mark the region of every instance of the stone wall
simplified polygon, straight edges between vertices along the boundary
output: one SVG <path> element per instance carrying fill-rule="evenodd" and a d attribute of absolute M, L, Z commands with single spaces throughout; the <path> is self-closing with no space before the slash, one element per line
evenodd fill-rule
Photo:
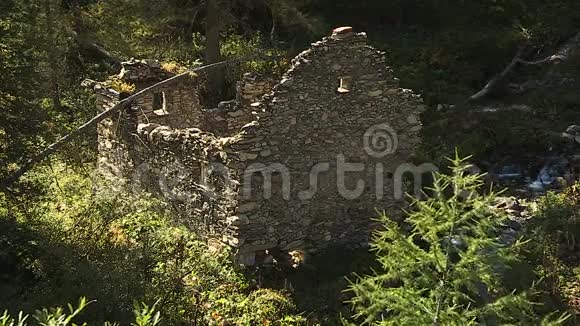
<path fill-rule="evenodd" d="M 183 81 L 165 86 L 157 89 L 153 92 L 146 94 L 135 101 L 132 108 L 137 112 L 138 123 L 156 123 L 169 126 L 173 128 L 186 128 L 192 126 L 199 126 L 201 122 L 203 113 L 203 109 L 200 98 L 201 89 L 204 84 L 204 80 L 203 76 L 192 76 L 189 80 Z M 151 60 L 130 60 L 132 61 L 122 63 L 122 69 L 117 78 L 124 82 L 135 85 L 137 90 L 140 90 L 176 75 L 174 73 L 164 70 L 159 62 Z"/>
<path fill-rule="evenodd" d="M 112 186 L 118 190 L 123 190 L 134 170 L 134 163 L 132 158 L 131 151 L 133 141 L 131 131 L 136 129 L 137 123 L 135 115 L 131 113 L 131 109 L 117 113 L 113 117 L 105 119 L 97 125 L 97 134 L 98 138 L 97 147 L 99 153 L 98 157 L 97 166 L 98 170 L 110 181 Z M 95 94 L 97 108 L 100 113 L 111 108 L 117 104 L 122 99 L 122 95 L 107 83 L 100 83 L 90 80 L 85 80 L 82 86 L 92 89 Z"/>
<path fill-rule="evenodd" d="M 220 141 L 213 134 L 202 131 L 196 128 L 175 129 L 157 124 L 139 124 L 137 128 L 137 134 L 140 140 L 134 147 L 136 154 L 133 161 L 138 163 L 134 172 L 133 186 L 157 195 L 171 203 L 183 223 L 196 230 L 203 236 L 227 234 L 226 226 L 227 218 L 233 215 L 237 204 L 236 197 L 236 185 L 228 180 L 220 167 L 226 167 L 227 157 L 221 149 Z"/>
<path fill-rule="evenodd" d="M 131 60 L 121 63 L 122 69 L 117 77 L 123 81 L 135 84 L 140 88 L 145 86 L 174 76 L 174 73 L 163 69 L 160 63 L 154 60 L 136 60 L 132 58 Z"/>
<path fill-rule="evenodd" d="M 270 92 L 276 83 L 270 78 L 250 73 L 245 73 L 241 81 L 238 81 L 236 88 L 236 98 L 232 100 L 219 103 L 217 108 L 206 112 L 204 123 L 201 127 L 205 130 L 211 131 L 221 136 L 230 136 L 239 132 L 241 127 L 248 123 L 256 120 L 254 103 L 262 96 Z"/>
<path fill-rule="evenodd" d="M 99 131 L 101 158 L 109 168 L 118 169 L 124 176 L 130 172 L 132 185 L 137 185 L 170 201 L 183 220 L 206 236 L 220 239 L 237 250 L 241 262 L 252 265 L 256 253 L 265 250 L 317 250 L 335 244 L 367 245 L 370 231 L 377 227 L 372 221 L 378 209 L 396 217 L 406 204 L 394 195 L 399 168 L 410 161 L 412 153 L 420 141 L 421 124 L 419 116 L 425 107 L 420 97 L 409 90 L 401 89 L 390 68 L 386 65 L 384 53 L 368 46 L 365 33 L 356 34 L 347 28 L 336 30 L 332 36 L 314 44 L 292 61 L 292 67 L 276 85 L 271 80 L 247 75 L 238 85 L 238 96 L 232 101 L 222 102 L 217 109 L 205 110 L 200 105 L 198 80 L 165 88 L 164 92 L 171 95 L 169 109 L 180 113 L 170 117 L 156 117 L 151 114 L 152 94 L 148 94 L 129 111 L 101 124 Z M 150 84 L 154 80 L 148 77 L 147 82 L 138 84 L 138 89 Z M 138 79 L 150 75 L 147 69 Z M 110 105 L 103 98 L 99 105 Z"/>
<path fill-rule="evenodd" d="M 203 76 L 193 76 L 188 79 L 161 87 L 138 98 L 132 103 L 131 107 L 101 122 L 97 127 L 99 156 L 98 161 L 98 169 L 112 180 L 114 185 L 123 186 L 134 177 L 134 171 L 139 162 L 136 158 L 135 144 L 141 145 L 141 141 L 137 136 L 137 125 L 154 123 L 174 128 L 184 128 L 201 125 L 203 111 L 200 96 L 204 82 Z M 122 63 L 122 69 L 120 73 L 103 82 L 98 82 L 87 80 L 83 84 L 95 92 L 97 109 L 102 112 L 112 107 L 124 98 L 132 94 L 128 93 L 122 94 L 113 88 L 116 81 L 135 86 L 135 92 L 176 75 L 174 73 L 164 70 L 159 62 L 151 60 L 133 60 Z"/>
<path fill-rule="evenodd" d="M 266 171 L 238 176 L 242 185 L 252 188 L 250 197 L 240 189 L 238 215 L 247 224 L 233 227 L 238 238 L 234 241 L 242 254 L 249 254 L 263 249 L 302 250 L 322 248 L 330 244 L 345 243 L 364 245 L 368 242 L 369 232 L 375 227 L 370 219 L 377 216 L 377 209 L 396 216 L 405 202 L 393 200 L 394 183 L 393 176 L 401 164 L 410 162 L 412 152 L 419 143 L 421 126 L 419 115 L 425 108 L 420 97 L 409 90 L 398 88 L 398 81 L 386 65 L 384 54 L 366 45 L 366 35 L 362 33 L 342 38 L 326 38 L 295 58 L 292 67 L 270 94 L 264 96 L 255 108 L 259 119 L 245 128 L 237 141 L 229 145 L 229 152 L 239 154 L 235 171 L 249 171 L 255 166 Z M 387 122 L 396 140 L 394 153 L 370 156 L 363 139 L 368 129 Z M 364 192 L 354 198 L 346 198 L 338 189 L 338 171 L 349 163 L 362 163 L 363 171 L 346 173 L 345 188 L 356 189 L 357 183 L 364 182 Z M 264 198 L 264 177 L 274 170 L 280 170 L 272 174 L 271 199 Z M 313 167 L 317 166 L 324 170 L 324 165 L 328 163 L 328 171 L 317 173 L 316 191 L 310 194 Z M 347 84 L 348 89 L 341 89 L 341 79 L 348 79 Z M 377 178 L 378 163 L 382 166 L 382 177 Z M 290 175 L 290 179 L 284 180 L 284 174 Z M 382 195 L 377 196 L 377 187 Z"/>

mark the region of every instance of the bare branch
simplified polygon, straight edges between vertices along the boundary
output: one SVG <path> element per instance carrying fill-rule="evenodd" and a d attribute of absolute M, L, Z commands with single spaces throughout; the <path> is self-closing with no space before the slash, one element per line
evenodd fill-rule
<path fill-rule="evenodd" d="M 526 47 L 521 46 L 515 56 L 504 70 L 489 81 L 480 91 L 473 95 L 468 99 L 469 102 L 480 100 L 499 88 L 502 83 L 507 76 L 515 67 L 520 61 L 524 51 Z"/>
<path fill-rule="evenodd" d="M 518 62 L 519 63 L 527 65 L 538 65 L 546 63 L 554 60 L 554 56 L 550 56 L 543 59 L 535 61 L 528 61 L 520 59 Z"/>
<path fill-rule="evenodd" d="M 491 93 L 505 86 L 508 86 L 515 89 L 518 94 L 534 87 L 538 87 L 541 83 L 533 82 L 527 82 L 520 85 L 516 85 L 512 84 L 508 85 L 505 81 L 510 73 L 518 64 L 529 65 L 538 65 L 554 63 L 555 64 L 568 60 L 580 47 L 580 31 L 575 36 L 570 39 L 552 55 L 540 60 L 528 61 L 521 58 L 526 47 L 521 47 L 508 66 L 504 70 L 489 81 L 480 91 L 468 98 L 468 102 L 480 100 L 486 97 Z M 533 85 L 533 87 L 528 87 L 523 85 Z"/>
<path fill-rule="evenodd" d="M 89 41 L 80 36 L 77 32 L 71 29 L 67 29 L 66 32 L 73 38 L 77 41 L 80 46 L 89 49 L 93 50 L 100 54 L 116 65 L 120 66 L 122 60 L 117 56 L 113 54 L 107 50 L 103 47 L 94 42 Z"/>

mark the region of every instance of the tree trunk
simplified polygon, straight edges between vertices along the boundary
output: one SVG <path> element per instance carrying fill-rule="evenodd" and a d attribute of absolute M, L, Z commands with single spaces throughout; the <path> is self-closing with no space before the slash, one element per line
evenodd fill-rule
<path fill-rule="evenodd" d="M 77 41 L 79 47 L 91 51 L 109 61 L 116 68 L 120 69 L 122 59 L 110 52 L 102 46 L 101 46 L 95 41 L 87 27 L 82 20 L 82 12 L 79 0 L 71 0 L 70 5 L 70 10 L 72 14 L 73 24 L 72 30 L 71 28 L 64 31 Z"/>
<path fill-rule="evenodd" d="M 206 34 L 206 49 L 205 54 L 206 60 L 206 64 L 212 64 L 221 61 L 220 46 L 220 34 L 221 30 L 220 15 L 220 10 L 218 2 L 220 0 L 207 0 L 205 32 Z M 221 100 L 221 95 L 222 95 L 225 82 L 225 74 L 224 70 L 220 68 L 221 69 L 214 69 L 208 73 L 208 80 L 210 88 L 209 90 L 212 96 L 217 101 Z"/>
<path fill-rule="evenodd" d="M 46 24 L 48 41 L 46 45 L 47 49 L 49 69 L 49 79 L 50 91 L 54 109 L 60 112 L 61 106 L 61 102 L 59 78 L 58 50 L 54 24 L 55 18 L 52 11 L 52 5 L 50 0 L 45 0 L 45 8 Z"/>

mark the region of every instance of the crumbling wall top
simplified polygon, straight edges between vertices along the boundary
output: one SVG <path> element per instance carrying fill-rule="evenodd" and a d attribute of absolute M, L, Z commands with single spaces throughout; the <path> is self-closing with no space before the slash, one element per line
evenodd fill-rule
<path fill-rule="evenodd" d="M 338 40 L 347 39 L 355 36 L 364 37 L 366 38 L 366 33 L 355 34 L 353 28 L 349 26 L 343 26 L 345 27 L 340 27 L 336 28 L 332 31 L 331 38 L 335 40 Z"/>
<path fill-rule="evenodd" d="M 138 83 L 160 81 L 174 76 L 175 74 L 163 68 L 161 63 L 155 60 L 137 60 L 133 58 L 131 60 L 121 63 L 122 67 L 121 71 L 118 76 L 118 78 L 125 82 L 134 83 Z"/>

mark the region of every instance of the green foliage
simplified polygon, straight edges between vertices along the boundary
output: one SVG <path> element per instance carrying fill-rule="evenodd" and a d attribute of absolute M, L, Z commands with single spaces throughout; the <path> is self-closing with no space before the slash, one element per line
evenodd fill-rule
<path fill-rule="evenodd" d="M 68 306 L 69 311 L 67 314 L 62 307 L 48 309 L 44 308 L 36 312 L 33 316 L 37 323 L 29 324 L 28 321 L 30 316 L 20 312 L 16 318 L 11 317 L 6 310 L 0 317 L 0 326 L 30 326 L 34 325 L 43 326 L 87 326 L 87 323 L 78 324 L 73 322 L 74 318 L 81 313 L 90 302 L 87 302 L 85 298 L 81 298 L 76 309 L 70 303 Z M 268 312 L 262 310 L 258 311 L 248 311 L 240 318 L 229 320 L 218 318 L 214 315 L 215 321 L 208 323 L 218 325 L 257 325 L 261 324 L 266 325 L 270 324 L 270 321 L 277 320 L 279 325 L 287 326 L 294 325 L 300 325 L 304 323 L 304 319 L 299 316 L 280 316 L 278 311 L 271 310 Z M 129 324 L 132 326 L 160 326 L 162 321 L 161 314 L 156 308 L 157 303 L 152 306 L 143 303 L 134 305 L 134 321 Z M 265 295 L 265 300 L 260 300 L 258 307 L 268 310 L 274 308 L 284 309 L 282 306 L 270 306 L 271 302 L 267 301 L 272 299 L 284 305 L 286 300 L 282 297 L 272 298 L 272 296 L 278 296 L 275 292 L 269 291 L 272 292 Z M 103 326 L 120 326 L 117 323 L 103 322 Z M 262 294 L 258 294 L 254 299 L 262 297 Z M 257 314 L 257 316 L 252 316 L 252 314 Z"/>
<path fill-rule="evenodd" d="M 153 6 L 149 3 L 144 1 L 127 1 L 115 0 L 113 1 L 91 1 L 81 8 L 79 19 L 87 30 L 86 37 L 94 41 L 98 40 L 108 49 L 113 49 L 116 53 L 125 58 L 134 57 L 140 57 L 154 59 L 161 59 L 168 58 L 186 60 L 195 60 L 198 53 L 180 42 L 180 35 L 176 31 L 175 20 L 186 19 L 183 15 L 192 14 L 193 7 L 175 6 L 168 3 L 163 5 Z"/>
<path fill-rule="evenodd" d="M 125 57 L 140 57 L 164 60 L 174 60 L 180 62 L 193 62 L 204 58 L 205 42 L 204 28 L 206 8 L 206 2 L 196 0 L 184 1 L 167 1 L 158 6 L 151 6 L 150 1 L 138 0 L 114 0 L 105 2 L 99 1 L 89 1 L 82 9 L 80 18 L 85 26 L 91 31 L 91 38 L 99 40 L 107 49 L 114 49 Z M 304 13 L 310 1 L 265 0 L 261 1 L 219 1 L 220 13 L 220 22 L 224 31 L 230 31 L 251 43 L 255 32 L 273 33 L 273 37 L 282 34 L 287 38 L 302 38 L 319 30 L 322 24 L 317 17 L 312 17 Z M 225 33 L 224 38 L 227 39 L 233 33 Z M 272 23 L 277 26 L 272 32 Z M 268 48 L 274 48 L 273 43 Z"/>
<path fill-rule="evenodd" d="M 186 72 L 187 68 L 186 68 L 182 66 L 178 63 L 174 61 L 169 61 L 171 62 L 165 62 L 161 63 L 161 68 L 165 70 L 166 71 L 176 74 L 180 74 Z"/>
<path fill-rule="evenodd" d="M 40 131 L 40 126 L 46 115 L 37 104 L 41 84 L 37 78 L 37 68 L 34 62 L 40 54 L 41 49 L 35 48 L 29 45 L 39 43 L 37 21 L 34 17 L 39 11 L 38 4 L 21 1 L 3 1 L 0 6 L 0 131 L 11 141 L 4 143 L 5 148 L 0 155 L 0 166 L 4 167 L 10 162 L 14 161 L 26 147 L 34 146 L 39 140 L 33 134 Z"/>
<path fill-rule="evenodd" d="M 511 265 L 521 259 L 518 253 L 520 242 L 508 246 L 499 242 L 499 233 L 506 217 L 492 205 L 496 194 L 490 193 L 483 195 L 478 192 L 483 184 L 481 175 L 467 175 L 465 171 L 467 167 L 466 161 L 456 157 L 451 163 L 451 175 L 436 174 L 431 196 L 424 201 L 413 200 L 414 209 L 407 218 L 408 228 L 393 221 L 384 215 L 381 219 L 385 227 L 376 233 L 373 246 L 381 267 L 374 275 L 358 278 L 349 289 L 355 293 L 351 302 L 356 312 L 355 316 L 365 324 L 380 325 L 447 325 L 499 323 L 504 324 L 537 324 L 540 318 L 534 315 L 533 305 L 530 299 L 531 290 L 521 291 L 503 283 L 503 273 L 507 273 Z"/>
<path fill-rule="evenodd" d="M 81 298 L 76 308 L 69 304 L 68 307 L 69 311 L 68 313 L 61 307 L 49 309 L 45 308 L 35 311 L 34 318 L 37 322 L 33 325 L 46 326 L 66 326 L 68 325 L 75 326 L 79 325 L 71 321 L 91 302 L 87 302 L 85 298 Z M 29 325 L 27 321 L 30 317 L 22 312 L 19 313 L 17 319 L 12 318 L 6 310 L 0 318 L 0 326 L 25 326 Z M 87 325 L 86 323 L 82 323 L 83 326 Z"/>
<path fill-rule="evenodd" d="M 2 150 L 0 157 L 0 176 L 22 163 L 21 160 L 77 125 L 97 110 L 89 94 L 80 87 L 80 82 L 90 74 L 98 75 L 92 65 L 79 62 L 80 54 L 69 34 L 72 23 L 69 16 L 63 12 L 60 1 L 50 0 L 9 0 L 0 2 L 0 133 L 9 140 L 4 142 L 0 139 Z"/>
<path fill-rule="evenodd" d="M 261 55 L 273 57 L 280 57 L 280 59 L 274 60 L 255 59 L 242 62 L 240 65 L 233 65 L 228 67 L 228 71 L 226 75 L 226 82 L 230 85 L 235 85 L 237 81 L 241 79 L 244 73 L 248 72 L 252 72 L 264 75 L 275 79 L 281 76 L 289 67 L 289 61 L 282 59 L 284 53 L 281 49 L 269 48 L 262 35 L 257 33 L 248 38 L 231 32 L 223 41 L 221 45 L 221 53 L 224 58 L 229 59 L 260 54 Z M 233 89 L 236 87 L 229 87 Z"/>
<path fill-rule="evenodd" d="M 452 155 L 455 148 L 460 148 L 462 152 L 468 153 L 478 160 L 487 160 L 491 157 L 545 156 L 547 152 L 558 152 L 566 149 L 568 143 L 562 140 L 561 134 L 577 116 L 576 104 L 570 99 L 564 100 L 564 94 L 551 92 L 550 97 L 538 94 L 538 98 L 528 105 L 514 104 L 514 108 L 492 112 L 483 112 L 466 107 L 451 109 L 441 112 L 429 111 L 422 116 L 422 121 L 430 121 L 423 130 L 423 142 L 422 149 L 428 159 L 440 163 L 442 157 Z"/>
<path fill-rule="evenodd" d="M 33 317 L 37 321 L 33 325 L 44 326 L 87 326 L 87 322 L 80 324 L 74 323 L 72 320 L 84 310 L 91 302 L 87 302 L 85 297 L 80 299 L 76 308 L 69 304 L 68 305 L 69 312 L 67 313 L 62 307 L 37 310 Z M 157 326 L 161 319 L 160 312 L 156 311 L 155 306 L 150 307 L 145 304 L 136 305 L 134 310 L 135 322 L 130 323 L 133 326 Z M 12 318 L 6 310 L 0 318 L 0 326 L 25 326 L 32 325 L 27 322 L 30 318 L 22 312 L 19 313 L 17 318 Z M 104 326 L 118 326 L 118 324 L 113 324 L 105 321 Z"/>
<path fill-rule="evenodd" d="M 125 325 L 132 320 L 132 311 L 138 311 L 137 325 L 154 325 L 159 323 L 160 314 L 148 314 L 154 309 L 163 315 L 163 322 L 171 325 L 184 323 L 231 324 L 260 324 L 282 320 L 291 315 L 295 307 L 284 293 L 263 289 L 255 291 L 233 263 L 230 253 L 222 248 L 210 248 L 191 231 L 173 220 L 168 207 L 148 196 L 126 194 L 92 193 L 92 180 L 62 164 L 55 164 L 53 168 L 31 175 L 25 182 L 51 185 L 39 199 L 2 197 L 0 223 L 8 225 L 0 229 L 0 242 L 8 245 L 0 247 L 0 257 L 11 269 L 0 272 L 0 288 L 7 286 L 2 280 L 17 280 L 22 270 L 28 277 L 17 284 L 18 288 L 0 296 L 0 304 L 13 310 L 30 310 L 54 305 L 59 302 L 70 302 L 81 296 L 86 296 L 99 302 L 86 311 L 85 317 L 93 324 L 113 320 Z M 158 302 L 152 307 L 144 306 L 132 307 L 131 302 Z M 28 208 L 29 200 L 34 200 L 34 208 Z M 53 315 L 56 311 L 46 310 Z"/>
<path fill-rule="evenodd" d="M 136 86 L 135 85 L 131 83 L 127 83 L 121 80 L 116 78 L 113 78 L 110 80 L 111 84 L 111 88 L 122 94 L 131 94 L 136 90 Z"/>
<path fill-rule="evenodd" d="M 26 320 L 27 320 L 29 316 L 25 315 L 21 312 L 18 315 L 17 319 L 13 318 L 9 315 L 7 311 L 3 311 L 5 312 L 0 317 L 0 326 L 26 326 Z"/>
<path fill-rule="evenodd" d="M 530 221 L 526 231 L 526 236 L 531 240 L 527 246 L 530 258 L 536 267 L 536 271 L 544 280 L 543 285 L 551 296 L 552 301 L 559 301 L 564 297 L 564 305 L 571 310 L 578 310 L 579 305 L 576 299 L 580 293 L 580 257 L 575 255 L 578 251 L 580 235 L 580 184 L 575 184 L 561 193 L 549 192 L 538 200 L 534 214 L 534 218 Z"/>
<path fill-rule="evenodd" d="M 211 324 L 221 325 L 226 324 L 244 325 L 267 324 L 272 321 L 276 321 L 286 325 L 299 325 L 304 323 L 305 319 L 298 315 L 293 316 L 291 313 L 295 310 L 295 306 L 290 302 L 284 294 L 268 289 L 259 289 L 247 296 L 243 295 L 231 295 L 226 297 L 217 291 L 217 295 L 212 295 L 208 298 L 208 302 L 211 302 L 209 308 L 211 312 L 206 321 Z"/>
<path fill-rule="evenodd" d="M 156 302 L 168 323 L 261 324 L 275 320 L 283 323 L 301 323 L 301 316 L 287 316 L 294 308 L 284 294 L 268 290 L 254 291 L 231 262 L 230 253 L 220 251 L 208 253 L 210 249 L 183 226 L 172 220 L 169 208 L 146 196 L 92 194 L 90 178 L 82 174 L 94 167 L 78 163 L 94 160 L 94 135 L 70 144 L 61 156 L 78 164 L 74 170 L 57 163 L 54 174 L 48 168 L 22 181 L 15 193 L 0 193 L 0 303 L 13 310 L 30 311 L 87 296 L 100 302 L 84 311 L 90 321 L 98 323 L 106 319 L 133 322 L 131 302 Z M 374 46 L 388 49 L 389 61 L 401 79 L 401 85 L 422 93 L 429 104 L 458 102 L 483 86 L 488 79 L 502 69 L 523 42 L 530 45 L 530 56 L 542 58 L 577 31 L 580 18 L 580 2 L 575 0 L 403 1 L 366 0 L 362 2 L 338 0 L 242 0 L 221 2 L 221 53 L 226 59 L 252 54 L 291 56 L 338 25 L 353 25 L 357 31 L 367 31 Z M 170 71 L 179 72 L 178 66 L 193 67 L 203 60 L 206 43 L 204 32 L 204 0 L 167 0 L 155 5 L 146 0 L 76 1 L 36 0 L 0 0 L 0 177 L 15 169 L 24 159 L 95 114 L 94 98 L 79 86 L 84 78 L 100 80 L 118 70 L 107 56 L 90 45 L 97 44 L 122 59 L 133 57 L 157 59 L 173 63 L 163 66 Z M 577 117 L 578 92 L 550 91 L 527 98 L 537 111 L 500 114 L 475 124 L 430 112 L 422 121 L 439 121 L 423 130 L 429 155 L 437 159 L 459 147 L 478 156 L 500 149 L 510 153 L 544 151 L 556 144 L 548 134 L 561 131 Z M 437 236 L 444 242 L 449 223 L 438 226 L 436 235 L 428 234 L 418 225 L 408 251 L 430 258 L 418 266 L 431 273 L 418 278 L 415 297 L 395 293 L 401 300 L 419 297 L 427 307 L 444 292 L 448 318 L 471 302 L 469 309 L 505 320 L 501 306 L 528 306 L 523 294 L 512 295 L 489 268 L 473 279 L 465 279 L 464 284 L 485 284 L 495 301 L 484 304 L 480 289 L 459 289 L 462 282 L 433 287 L 430 282 L 440 280 L 443 245 L 435 246 Z M 577 239 L 577 204 L 567 195 L 550 194 L 540 202 L 538 230 L 541 257 L 545 258 L 540 274 L 553 282 L 553 288 L 560 288 L 559 277 L 579 274 L 562 262 L 559 242 Z M 254 60 L 229 68 L 227 78 L 230 89 L 243 73 L 250 71 L 277 76 L 286 70 L 289 62 Z M 480 234 L 465 236 L 480 251 L 491 250 L 500 267 L 514 255 Z M 553 69 L 578 74 L 578 62 L 559 65 Z M 475 230 L 492 229 L 502 218 L 497 216 L 486 229 L 478 219 Z M 482 256 L 464 264 L 472 268 L 485 266 Z M 467 267 L 453 266 L 449 277 L 460 277 Z M 120 84 L 113 86 L 121 92 L 134 92 L 134 85 Z M 404 269 L 402 273 L 413 279 L 417 274 Z M 434 204 L 433 210 L 442 216 L 441 207 Z M 473 251 L 456 255 L 469 258 Z M 377 248 L 383 254 L 390 248 Z M 517 73 L 524 81 L 529 76 Z M 147 320 L 155 322 L 155 313 Z M 17 317 L 9 323 L 21 323 Z"/>
<path fill-rule="evenodd" d="M 78 324 L 72 323 L 73 318 L 74 318 L 89 304 L 84 297 L 79 300 L 78 307 L 76 308 L 69 304 L 68 305 L 69 312 L 67 314 L 62 307 L 49 309 L 45 308 L 36 311 L 34 317 L 37 321 L 39 325 L 46 326 L 64 326 L 71 325 L 75 326 Z M 85 322 L 81 325 L 87 325 Z"/>
<path fill-rule="evenodd" d="M 448 103 L 458 103 L 482 88 L 490 78 L 502 70 L 523 43 L 529 43 L 537 56 L 542 57 L 541 52 L 548 54 L 561 42 L 577 32 L 580 15 L 580 3 L 573 0 L 542 1 L 538 0 L 525 1 L 519 0 L 491 1 L 395 1 L 367 0 L 362 3 L 344 1 L 320 0 L 310 11 L 331 26 L 350 25 L 361 31 L 366 31 L 375 45 L 388 50 L 390 62 L 400 78 L 403 86 L 420 92 L 429 104 Z"/>
<path fill-rule="evenodd" d="M 556 236 L 556 239 L 550 239 L 558 242 L 565 238 L 569 244 L 576 245 L 575 239 L 580 238 L 580 184 L 577 183 L 561 193 L 549 192 L 537 201 L 536 217 L 532 222 L 538 235 L 542 237 L 549 237 Z"/>
<path fill-rule="evenodd" d="M 135 326 L 156 326 L 161 322 L 160 312 L 155 311 L 157 303 L 150 307 L 145 304 L 138 305 L 140 304 L 135 304 L 134 310 L 135 318 L 135 322 L 130 325 Z"/>

